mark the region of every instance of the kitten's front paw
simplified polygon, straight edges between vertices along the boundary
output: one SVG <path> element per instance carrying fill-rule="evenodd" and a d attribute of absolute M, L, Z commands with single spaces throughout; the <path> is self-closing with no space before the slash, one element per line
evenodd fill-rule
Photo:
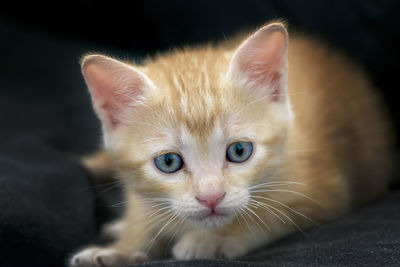
<path fill-rule="evenodd" d="M 141 263 L 149 260 L 143 252 L 137 252 L 128 257 L 120 253 L 116 250 L 111 248 L 107 248 L 92 247 L 83 250 L 71 258 L 69 266 L 72 267 L 120 267 L 125 266 L 130 264 Z"/>
<path fill-rule="evenodd" d="M 177 244 L 173 247 L 172 252 L 173 256 L 178 259 L 182 260 L 212 258 L 224 258 L 233 259 L 241 256 L 245 254 L 246 250 L 244 246 L 235 238 L 231 237 L 222 237 L 215 233 L 206 233 L 202 232 L 195 232 L 186 234 L 183 238 L 179 240 Z"/>

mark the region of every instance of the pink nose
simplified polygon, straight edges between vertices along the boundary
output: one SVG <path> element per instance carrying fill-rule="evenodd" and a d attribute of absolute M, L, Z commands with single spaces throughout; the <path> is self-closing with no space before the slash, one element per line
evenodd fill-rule
<path fill-rule="evenodd" d="M 222 192 L 224 193 L 212 194 L 206 194 L 197 196 L 196 198 L 199 203 L 211 209 L 213 209 L 222 201 L 226 194 L 226 192 Z"/>

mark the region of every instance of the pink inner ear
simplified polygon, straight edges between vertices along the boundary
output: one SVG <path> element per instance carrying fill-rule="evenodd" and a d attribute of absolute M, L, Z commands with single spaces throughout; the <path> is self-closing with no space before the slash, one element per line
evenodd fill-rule
<path fill-rule="evenodd" d="M 91 94 L 95 110 L 103 123 L 114 128 L 120 124 L 122 115 L 125 111 L 131 107 L 141 92 L 141 88 L 144 86 L 145 80 L 132 70 L 118 66 L 111 67 L 89 62 L 89 63 L 84 66 L 83 72 Z"/>
<path fill-rule="evenodd" d="M 262 29 L 248 39 L 239 49 L 232 60 L 231 64 L 231 68 L 236 69 L 235 74 L 239 77 L 245 77 L 247 82 L 250 82 L 253 87 L 257 88 L 262 87 L 268 87 L 273 90 L 268 92 L 270 94 L 274 96 L 269 99 L 275 101 L 279 99 L 280 88 L 282 75 L 286 68 L 287 35 L 283 28 L 274 29 L 274 27 L 267 27 Z"/>

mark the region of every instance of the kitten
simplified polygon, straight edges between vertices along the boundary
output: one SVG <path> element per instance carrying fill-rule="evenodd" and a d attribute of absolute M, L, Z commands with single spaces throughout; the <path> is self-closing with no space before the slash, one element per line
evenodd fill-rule
<path fill-rule="evenodd" d="M 91 94 L 95 111 L 103 124 L 105 151 L 86 163 L 96 174 L 107 172 L 107 168 L 113 166 L 124 185 L 127 201 L 125 216 L 107 229 L 117 240 L 107 247 L 94 246 L 86 248 L 71 258 L 70 266 L 122 266 L 147 260 L 148 255 L 156 255 L 161 241 L 172 242 L 172 255 L 177 259 L 215 258 L 220 257 L 234 259 L 292 232 L 301 231 L 345 213 L 353 206 L 376 198 L 386 191 L 392 167 L 392 138 L 389 124 L 379 99 L 372 91 L 372 86 L 365 75 L 358 67 L 336 52 L 328 49 L 313 39 L 294 35 L 290 40 L 284 24 L 276 22 L 262 27 L 240 44 L 233 42 L 176 50 L 145 61 L 143 65 L 137 66 L 101 55 L 86 55 L 82 61 L 82 71 Z"/>

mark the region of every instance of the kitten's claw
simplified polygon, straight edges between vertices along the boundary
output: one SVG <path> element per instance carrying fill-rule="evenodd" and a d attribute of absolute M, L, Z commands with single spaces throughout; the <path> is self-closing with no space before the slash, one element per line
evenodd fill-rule
<path fill-rule="evenodd" d="M 172 252 L 173 256 L 178 259 L 183 260 L 197 259 L 201 259 L 224 258 L 233 259 L 243 255 L 247 252 L 237 239 L 230 237 L 225 238 L 213 233 L 193 232 L 186 235 L 173 247 Z"/>
<path fill-rule="evenodd" d="M 103 248 L 94 247 L 83 250 L 71 258 L 69 266 L 72 267 L 120 267 L 125 266 L 130 264 L 141 263 L 148 261 L 148 256 L 141 252 L 136 252 L 129 257 L 125 256 L 114 249 L 108 248 Z"/>

